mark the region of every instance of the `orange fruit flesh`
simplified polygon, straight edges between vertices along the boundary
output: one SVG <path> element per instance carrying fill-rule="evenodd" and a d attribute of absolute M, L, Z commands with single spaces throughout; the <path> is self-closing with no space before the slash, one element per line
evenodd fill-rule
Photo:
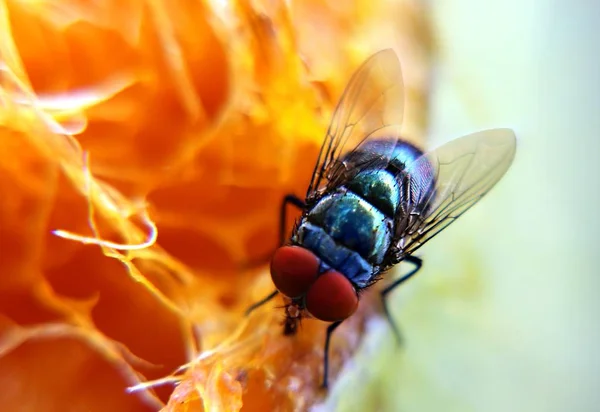
<path fill-rule="evenodd" d="M 100 6 L 74 0 L 28 4 L 10 0 L 0 5 L 7 18 L 0 21 L 0 56 L 4 64 L 0 76 L 0 387 L 0 410 L 63 411 L 66 405 L 81 410 L 299 410 L 321 398 L 322 349 L 326 324 L 307 318 L 294 338 L 282 336 L 280 297 L 245 319 L 243 310 L 273 289 L 267 267 L 269 254 L 276 248 L 280 200 L 286 193 L 304 194 L 331 112 L 349 77 L 359 64 L 377 49 L 394 46 L 402 61 L 407 89 L 406 136 L 420 142 L 425 128 L 428 42 L 423 10 L 410 2 L 356 2 L 342 10 L 321 2 L 163 2 L 159 1 L 105 2 Z M 356 313 L 337 330 L 332 345 L 330 382 L 358 346 L 365 319 L 378 310 L 373 293 L 365 293 Z M 247 268 L 257 261 L 264 263 L 255 269 Z"/>

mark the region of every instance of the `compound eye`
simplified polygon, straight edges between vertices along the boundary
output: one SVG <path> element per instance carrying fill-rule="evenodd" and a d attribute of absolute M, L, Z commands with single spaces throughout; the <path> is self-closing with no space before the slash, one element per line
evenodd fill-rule
<path fill-rule="evenodd" d="M 358 296 L 349 280 L 339 272 L 331 270 L 318 277 L 316 281 L 310 287 L 305 298 L 306 308 L 311 315 L 320 320 L 328 322 L 343 320 L 351 316 L 356 310 L 358 306 Z"/>
<path fill-rule="evenodd" d="M 276 250 L 271 261 L 271 274 L 273 283 L 280 292 L 286 296 L 292 298 L 298 297 L 306 293 L 310 286 L 317 277 L 319 269 L 319 259 L 310 251 L 301 247 L 295 246 L 283 246 Z"/>

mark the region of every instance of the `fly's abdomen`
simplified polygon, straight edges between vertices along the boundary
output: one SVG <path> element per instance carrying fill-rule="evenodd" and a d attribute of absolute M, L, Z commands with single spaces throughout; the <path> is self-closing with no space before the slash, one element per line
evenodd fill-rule
<path fill-rule="evenodd" d="M 429 162 L 414 163 L 423 155 L 422 151 L 408 142 L 398 141 L 395 148 L 393 156 L 386 170 L 395 175 L 399 185 L 400 195 L 400 204 L 412 205 L 412 211 L 424 212 L 427 204 L 433 195 L 435 183 L 435 172 Z M 396 218 L 399 220 L 403 217 L 403 213 Z M 415 168 L 413 164 L 417 164 L 420 166 Z"/>
<path fill-rule="evenodd" d="M 363 167 L 371 162 L 374 166 L 358 172 L 346 186 L 352 191 L 376 207 L 388 217 L 399 220 L 403 218 L 403 205 L 411 205 L 412 210 L 424 212 L 425 203 L 429 200 L 433 194 L 435 178 L 435 171 L 428 162 L 421 162 L 417 168 L 409 168 L 424 154 L 421 150 L 410 143 L 403 141 L 398 141 L 395 146 L 387 164 L 380 164 L 380 152 L 389 150 L 384 141 L 376 140 L 371 140 L 357 151 L 349 153 L 344 159 L 344 163 L 347 168 Z"/>
<path fill-rule="evenodd" d="M 360 172 L 347 184 L 347 188 L 373 206 L 377 208 L 379 212 L 389 219 L 393 219 L 398 209 L 401 196 L 400 192 L 399 183 L 393 175 L 384 169 L 373 169 Z"/>

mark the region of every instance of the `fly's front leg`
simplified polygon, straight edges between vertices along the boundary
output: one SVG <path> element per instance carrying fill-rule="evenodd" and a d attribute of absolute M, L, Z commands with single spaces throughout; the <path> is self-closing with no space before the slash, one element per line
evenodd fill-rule
<path fill-rule="evenodd" d="M 280 219 L 279 242 L 280 246 L 284 244 L 286 239 L 286 226 L 287 208 L 288 204 L 295 206 L 301 210 L 305 209 L 305 203 L 300 199 L 294 195 L 287 194 L 284 198 L 281 204 L 280 211 Z M 277 289 L 262 299 L 248 307 L 245 313 L 247 317 L 251 312 L 270 301 L 278 294 Z M 270 254 L 269 257 L 260 260 L 259 263 L 255 263 L 256 266 L 261 265 L 270 258 Z M 251 264 L 247 266 L 255 266 Z"/>
<path fill-rule="evenodd" d="M 408 255 L 403 260 L 412 263 L 415 267 L 409 272 L 389 285 L 384 288 L 381 292 L 381 296 L 384 313 L 391 327 L 396 339 L 398 344 L 402 344 L 402 336 L 399 329 L 397 325 L 391 316 L 388 306 L 387 299 L 388 295 L 398 286 L 418 272 L 422 266 L 422 261 L 420 258 Z"/>
<path fill-rule="evenodd" d="M 247 316 L 253 311 L 257 308 L 263 305 L 271 300 L 278 294 L 278 290 L 275 290 L 262 299 L 248 307 L 245 313 L 245 316 Z"/>

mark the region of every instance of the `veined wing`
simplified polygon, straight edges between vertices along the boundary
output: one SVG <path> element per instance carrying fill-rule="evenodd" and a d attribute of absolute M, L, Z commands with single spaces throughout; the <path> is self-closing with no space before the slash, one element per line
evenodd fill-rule
<path fill-rule="evenodd" d="M 512 163 L 516 150 L 516 137 L 511 129 L 493 129 L 474 133 L 452 141 L 422 156 L 409 166 L 405 178 L 413 195 L 407 197 L 402 208 L 406 212 L 397 224 L 397 233 L 399 258 L 412 253 L 457 219 L 481 199 L 501 179 Z M 423 172 L 433 177 L 433 187 L 423 188 Z"/>
<path fill-rule="evenodd" d="M 335 110 L 318 158 L 307 193 L 307 200 L 318 198 L 325 189 L 339 184 L 341 175 L 345 179 L 350 178 L 353 172 L 344 159 L 352 151 L 363 149 L 360 158 L 370 162 L 376 159 L 382 163 L 388 162 L 399 136 L 403 116 L 404 100 L 404 90 L 400 63 L 393 49 L 385 49 L 373 55 L 358 69 L 349 82 Z M 363 145 L 374 138 L 382 141 L 377 146 L 377 152 L 370 153 L 371 149 Z"/>

